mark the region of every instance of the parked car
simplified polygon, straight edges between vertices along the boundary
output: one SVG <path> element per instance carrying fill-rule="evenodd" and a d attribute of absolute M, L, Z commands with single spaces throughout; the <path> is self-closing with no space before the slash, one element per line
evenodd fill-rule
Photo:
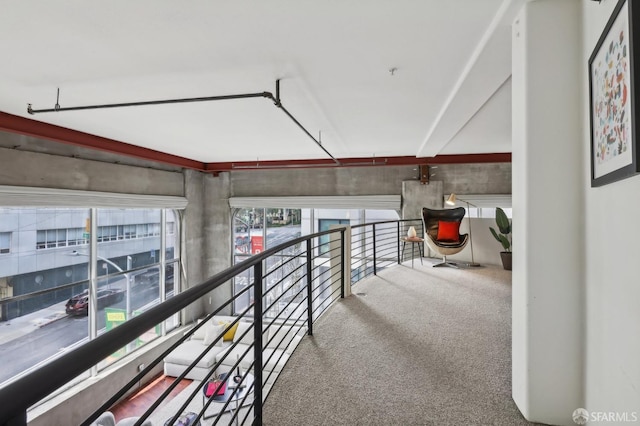
<path fill-rule="evenodd" d="M 72 315 L 88 315 L 88 290 L 84 291 L 71 297 L 65 306 L 66 313 Z M 124 290 L 104 289 L 97 290 L 97 308 L 101 309 L 119 302 L 124 299 Z"/>

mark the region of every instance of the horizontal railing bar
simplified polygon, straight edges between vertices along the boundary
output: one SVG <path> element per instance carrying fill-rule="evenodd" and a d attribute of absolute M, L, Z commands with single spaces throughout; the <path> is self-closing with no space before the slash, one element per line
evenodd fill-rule
<path fill-rule="evenodd" d="M 89 280 L 83 280 L 76 282 L 62 285 L 58 287 L 40 290 L 33 292 L 8 298 L 0 299 L 0 306 L 8 304 L 8 303 L 17 302 L 35 297 L 46 294 L 78 286 L 89 286 Z"/>
<path fill-rule="evenodd" d="M 331 286 L 328 286 L 326 287 L 320 291 L 318 293 L 312 300 L 312 302 L 314 302 L 318 300 L 326 291 L 331 289 Z M 316 290 L 320 289 L 320 286 L 317 286 L 312 289 L 314 290 Z M 333 290 L 336 291 L 338 290 Z M 332 294 L 331 292 L 330 294 Z"/>
<path fill-rule="evenodd" d="M 86 419 L 84 424 L 88 424 L 97 418 L 103 412 L 107 410 L 121 398 L 129 389 L 135 385 L 170 353 L 178 346 L 191 337 L 198 329 L 206 324 L 206 321 L 202 321 L 187 332 L 178 340 L 168 348 L 158 357 L 152 361 L 140 372 L 106 402 L 88 418 Z M 189 369 L 189 367 L 182 373 L 182 377 L 178 377 L 160 397 L 156 401 L 156 406 L 160 404 L 188 373 L 205 355 L 202 354 Z M 213 316 L 223 309 L 224 304 L 210 315 Z"/>
<path fill-rule="evenodd" d="M 338 300 L 338 298 L 334 298 L 336 299 L 332 299 L 330 303 L 328 303 L 326 307 L 323 308 L 317 316 L 321 315 L 324 312 L 330 307 L 335 300 Z M 324 304 L 321 304 L 313 310 L 313 314 L 316 314 L 318 311 L 318 309 L 322 308 Z M 330 295 L 330 297 L 334 295 L 340 290 L 338 289 L 334 290 Z"/>
<path fill-rule="evenodd" d="M 342 231 L 342 229 L 334 229 L 292 239 L 251 257 L 219 273 L 202 283 L 175 295 L 170 299 L 131 319 L 119 326 L 79 347 L 28 375 L 0 389 L 0 401 L 12 400 L 13 404 L 0 404 L 0 422 L 21 414 L 27 408 L 39 401 L 77 376 L 95 365 L 95 360 L 103 359 L 177 312 L 225 283 L 240 273 L 287 247 L 306 241 L 307 239 Z"/>
<path fill-rule="evenodd" d="M 297 255 L 295 256 L 286 256 L 290 258 L 289 259 L 283 262 L 281 261 L 280 265 L 274 265 L 277 266 L 271 269 L 265 274 L 262 276 L 265 278 L 269 277 L 269 276 L 282 268 L 292 262 L 298 259 L 306 257 L 303 255 Z"/>
<path fill-rule="evenodd" d="M 295 321 L 297 325 L 295 330 L 294 337 L 303 330 L 303 328 L 304 322 L 301 321 L 302 317 L 306 314 L 306 310 L 303 310 Z M 269 372 L 264 382 L 267 383 L 273 374 L 275 374 L 275 369 L 274 369 L 270 371 Z M 282 351 L 281 357 L 283 354 L 284 356 L 285 351 Z M 271 357 L 267 360 L 267 364 L 271 358 Z M 291 345 L 290 341 L 287 346 L 287 348 L 290 343 Z M 287 322 L 288 320 L 290 318 L 287 318 Z M 268 398 L 268 393 L 266 397 Z M 273 356 L 273 352 L 272 355 L 270 356 Z M 292 328 L 293 330 L 293 325 Z"/>
<path fill-rule="evenodd" d="M 8 303 L 17 302 L 42 295 L 78 286 L 89 286 L 89 278 L 82 280 L 57 286 L 52 288 L 45 289 L 7 298 L 0 299 L 0 306 L 8 304 Z M 122 276 L 131 275 L 141 271 L 161 266 L 161 262 L 157 262 L 145 265 L 124 271 L 119 271 L 107 274 L 97 276 L 98 280 L 110 279 Z M 176 263 L 173 261 L 168 261 L 167 264 Z"/>
<path fill-rule="evenodd" d="M 265 307 L 265 310 L 268 310 L 274 308 L 274 306 L 279 300 L 285 296 L 286 296 L 286 292 L 284 292 L 274 300 L 269 306 Z M 284 307 L 285 309 L 291 305 L 294 301 L 296 297 L 306 290 L 303 286 L 294 296 Z M 304 297 L 303 300 L 305 300 Z"/>
<path fill-rule="evenodd" d="M 388 223 L 393 223 L 402 222 L 400 223 L 407 222 L 417 221 L 420 219 L 394 219 L 396 220 L 391 220 L 381 221 L 375 222 L 376 226 Z M 352 229 L 357 229 L 369 226 L 372 226 L 374 223 L 362 223 L 364 224 L 359 224 L 351 226 Z"/>
<path fill-rule="evenodd" d="M 285 281 L 285 279 L 298 272 L 301 267 L 302 266 L 300 266 L 295 269 L 291 271 L 286 275 L 281 278 L 283 279 L 281 279 L 272 285 L 272 286 L 265 290 L 265 294 L 272 291 L 273 290 L 281 283 Z"/>
<path fill-rule="evenodd" d="M 245 287 L 233 292 L 233 296 L 201 322 L 197 323 L 163 354 L 136 376 L 141 377 L 184 341 L 189 338 L 212 317 L 254 288 L 258 299 L 247 306 L 234 322 L 257 315 L 267 314 L 267 310 L 275 310 L 269 315 L 270 321 L 267 326 L 279 331 L 288 321 L 294 321 L 297 327 L 295 336 L 307 323 L 311 334 L 312 319 L 323 313 L 340 298 L 341 286 L 335 287 L 336 277 L 342 284 L 345 265 L 343 257 L 344 247 L 337 245 L 332 247 L 333 241 L 320 242 L 320 237 L 338 232 L 344 236 L 345 228 L 337 228 L 292 239 L 260 253 L 249 257 L 228 269 L 152 308 L 36 371 L 0 390 L 0 400 L 4 400 L 9 391 L 14 395 L 27 395 L 10 408 L 0 407 L 0 424 L 4 424 L 4 419 L 19 419 L 26 409 L 112 353 L 162 321 L 200 299 L 205 295 L 239 276 L 245 277 L 249 282 Z M 378 222 L 371 230 L 373 223 L 351 226 L 351 282 L 356 282 L 370 275 L 374 269 L 373 263 L 376 256 L 379 270 L 386 262 L 395 263 L 397 259 L 398 239 L 397 230 L 409 223 L 418 224 L 418 220 L 403 219 Z M 262 347 L 262 340 L 251 345 L 233 364 L 233 370 L 253 351 L 255 357 L 245 375 L 253 368 L 260 368 L 256 377 L 260 378 L 264 359 L 259 352 Z M 282 291 L 263 311 L 264 295 L 263 288 L 265 293 L 273 291 Z M 265 274 L 261 274 L 263 262 L 268 258 L 281 260 Z M 262 333 L 254 328 L 268 318 L 260 316 L 244 334 L 252 331 L 257 339 Z M 205 379 L 209 378 L 230 354 L 229 349 L 214 366 Z M 223 333 L 203 351 L 199 359 L 203 358 L 225 334 Z M 305 281 L 308 289 L 316 294 L 310 302 L 305 296 L 298 300 L 305 290 Z M 180 414 L 201 389 L 194 389 L 193 393 L 176 415 Z M 283 276 L 266 290 L 267 277 L 272 279 L 276 274 Z M 146 419 L 167 396 L 163 395 L 147 413 Z M 276 345 L 289 346 L 290 340 L 284 335 Z M 188 371 L 184 371 L 174 382 L 173 390 Z M 336 259 L 340 259 L 340 269 L 333 272 Z M 318 254 L 312 256 L 301 246 L 306 242 L 310 252 Z M 373 240 L 374 232 L 377 240 L 377 249 L 374 254 Z M 99 279 L 124 275 L 118 273 L 99 277 Z M 291 267 L 294 261 L 304 259 L 302 264 Z M 200 413 L 200 418 L 212 400 L 211 398 Z M 235 412 L 231 421 L 238 420 L 239 411 Z M 290 300 L 283 306 L 278 306 L 285 298 Z M 255 409 L 260 416 L 261 405 L 256 405 Z M 65 288 L 82 285 L 78 283 L 71 283 Z M 254 267 L 258 277 L 252 277 L 251 272 Z M 286 250 L 299 252 L 295 254 L 282 253 Z M 253 287 L 259 282 L 263 283 L 259 289 Z M 146 264 L 141 270 L 155 267 Z M 255 382 L 254 386 L 263 386 L 263 382 Z M 388 252 L 397 255 L 387 259 Z M 234 348 L 242 335 L 229 348 Z M 274 332 L 267 345 L 276 337 Z M 295 275 L 305 271 L 296 280 Z M 59 287 L 50 291 L 58 291 L 64 288 Z M 56 374 L 56 369 L 61 370 L 63 374 Z M 258 388 L 256 396 L 263 393 Z M 364 252 L 359 256 L 352 253 Z M 274 357 L 273 353 L 266 361 Z M 195 368 L 196 362 L 189 369 Z"/>
<path fill-rule="evenodd" d="M 380 244 L 377 245 L 378 251 L 382 251 L 379 249 L 383 248 L 392 247 L 396 247 L 398 246 L 398 242 L 396 241 L 382 240 Z"/>

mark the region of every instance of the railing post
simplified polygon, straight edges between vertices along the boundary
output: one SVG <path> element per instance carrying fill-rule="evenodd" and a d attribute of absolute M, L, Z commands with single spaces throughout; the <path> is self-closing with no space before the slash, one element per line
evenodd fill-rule
<path fill-rule="evenodd" d="M 262 413 L 263 397 L 262 393 L 263 383 L 262 371 L 263 367 L 263 305 L 262 307 L 263 299 L 263 280 L 262 278 L 263 274 L 262 261 L 254 265 L 254 358 L 255 361 L 254 366 L 254 394 L 255 398 L 254 409 L 254 424 L 262 424 Z"/>
<path fill-rule="evenodd" d="M 398 264 L 401 264 L 401 258 L 400 239 L 400 223 L 398 220 L 397 225 L 397 239 L 396 237 L 397 245 L 397 254 Z"/>
<path fill-rule="evenodd" d="M 311 265 L 312 257 L 312 252 L 311 239 L 306 240 L 306 261 L 307 265 L 306 269 L 307 281 L 307 302 L 308 324 L 308 335 L 313 335 L 313 315 L 312 308 L 313 310 L 312 297 L 312 263 Z"/>
<path fill-rule="evenodd" d="M 373 245 L 373 267 L 374 275 L 377 275 L 377 266 L 376 247 L 376 228 L 374 223 L 372 227 L 373 229 L 373 235 L 372 239 Z"/>
<path fill-rule="evenodd" d="M 345 269 L 346 271 L 345 262 L 345 234 L 346 228 L 341 229 L 341 241 L 340 245 L 341 255 L 341 298 L 345 298 Z"/>

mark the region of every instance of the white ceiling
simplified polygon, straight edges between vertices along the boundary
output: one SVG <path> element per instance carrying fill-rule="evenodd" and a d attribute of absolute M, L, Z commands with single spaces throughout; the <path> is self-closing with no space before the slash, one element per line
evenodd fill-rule
<path fill-rule="evenodd" d="M 271 91 L 275 96 L 275 81 L 279 78 L 281 103 L 318 140 L 335 158 L 402 156 L 428 157 L 444 154 L 511 152 L 511 21 L 524 0 L 234 0 L 201 0 L 182 2 L 171 0 L 49 1 L 0 0 L 0 58 L 0 111 L 204 162 L 291 160 L 328 158 L 327 154 L 268 99 L 262 98 L 27 115 L 28 102 L 36 109 L 53 108 L 60 87 L 60 107 L 238 94 Z"/>

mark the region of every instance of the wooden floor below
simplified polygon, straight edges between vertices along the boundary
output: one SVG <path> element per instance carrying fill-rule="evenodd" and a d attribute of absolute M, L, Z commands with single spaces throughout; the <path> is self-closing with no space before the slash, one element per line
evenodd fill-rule
<path fill-rule="evenodd" d="M 163 392 L 174 382 L 175 378 L 161 374 L 150 382 L 144 387 L 124 400 L 112 407 L 110 411 L 114 414 L 116 421 L 129 417 L 134 417 L 139 416 L 160 397 Z M 161 406 L 166 404 L 177 395 L 193 381 L 188 379 L 183 379 L 171 392 L 163 402 Z"/>

